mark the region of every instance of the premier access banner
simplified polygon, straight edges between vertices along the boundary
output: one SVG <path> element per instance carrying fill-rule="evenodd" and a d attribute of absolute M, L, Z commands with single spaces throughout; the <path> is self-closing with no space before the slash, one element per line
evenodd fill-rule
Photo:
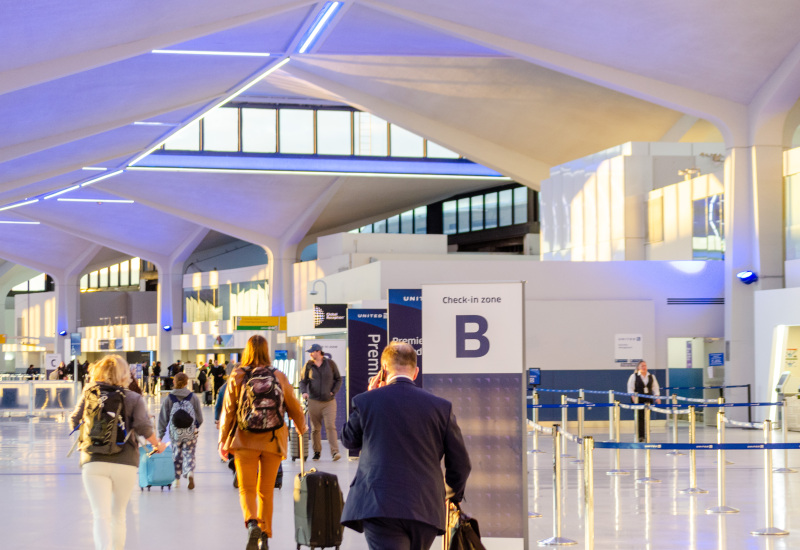
<path fill-rule="evenodd" d="M 387 309 L 348 309 L 348 361 L 346 381 L 347 387 L 348 418 L 352 405 L 352 399 L 367 390 L 369 379 L 380 371 L 380 356 L 387 343 Z M 349 457 L 358 456 L 359 451 L 349 450 Z"/>
<path fill-rule="evenodd" d="M 417 365 L 420 370 L 419 375 L 416 379 L 416 384 L 421 387 L 423 382 L 422 355 L 422 289 L 388 289 L 388 296 L 388 338 L 389 342 L 399 341 L 410 344 L 417 351 Z"/>
<path fill-rule="evenodd" d="M 387 311 L 383 309 L 348 309 L 348 366 L 347 370 L 348 398 L 348 416 L 353 397 L 367 390 L 369 378 L 380 372 L 380 356 L 387 343 Z"/>

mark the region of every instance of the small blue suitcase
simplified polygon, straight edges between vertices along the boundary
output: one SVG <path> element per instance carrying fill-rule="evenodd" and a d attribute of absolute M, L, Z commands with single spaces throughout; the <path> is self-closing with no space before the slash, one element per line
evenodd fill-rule
<path fill-rule="evenodd" d="M 149 492 L 151 486 L 160 486 L 162 491 L 164 487 L 171 488 L 172 483 L 175 479 L 175 469 L 173 461 L 173 456 L 171 447 L 167 447 L 163 453 L 150 456 L 147 455 L 153 448 L 149 445 L 139 447 L 140 458 L 139 469 L 139 484 L 142 492 L 146 486 Z"/>

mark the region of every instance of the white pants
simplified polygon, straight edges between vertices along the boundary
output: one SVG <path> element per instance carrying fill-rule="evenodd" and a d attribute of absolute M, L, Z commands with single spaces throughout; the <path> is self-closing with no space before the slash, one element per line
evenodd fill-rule
<path fill-rule="evenodd" d="M 93 515 L 93 532 L 96 550 L 120 550 L 124 549 L 126 535 L 126 509 L 133 489 L 137 482 L 138 475 L 136 467 L 128 465 L 99 462 L 89 462 L 82 467 L 82 479 L 91 507 Z"/>

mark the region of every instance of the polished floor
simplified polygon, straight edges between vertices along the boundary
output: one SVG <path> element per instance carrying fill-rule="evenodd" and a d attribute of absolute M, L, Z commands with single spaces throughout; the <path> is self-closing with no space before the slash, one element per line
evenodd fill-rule
<path fill-rule="evenodd" d="M 765 528 L 764 451 L 753 450 L 728 452 L 726 505 L 739 509 L 738 514 L 708 515 L 704 510 L 717 505 L 717 477 L 716 452 L 697 452 L 697 486 L 710 492 L 694 496 L 679 493 L 690 486 L 689 457 L 652 452 L 652 476 L 662 483 L 642 484 L 635 481 L 644 476 L 645 451 L 621 451 L 621 468 L 632 472 L 624 476 L 606 476 L 613 464 L 614 450 L 595 450 L 595 493 L 593 549 L 800 549 L 800 496 L 800 473 L 774 474 L 774 526 L 790 531 L 787 536 L 753 536 L 749 532 Z M 76 456 L 65 457 L 71 444 L 66 423 L 57 419 L 10 419 L 0 419 L 0 527 L 0 548 L 71 550 L 93 548 L 90 510 L 82 485 Z M 216 431 L 211 420 L 203 425 L 198 451 L 197 489 L 190 492 L 184 487 L 174 491 L 135 492 L 129 504 L 127 549 L 186 548 L 230 549 L 245 548 L 245 535 L 236 490 L 231 486 L 232 476 L 216 455 Z M 538 548 L 537 541 L 554 536 L 553 462 L 551 441 L 542 436 L 539 447 L 546 453 L 529 455 L 529 510 L 543 515 L 529 520 L 529 548 Z M 581 468 L 564 458 L 561 503 L 561 537 L 577 542 L 573 548 L 587 548 L 583 492 L 584 480 Z M 292 479 L 299 470 L 299 463 L 284 462 L 285 488 L 276 492 L 273 549 L 294 549 Z M 326 449 L 316 467 L 337 474 L 345 494 L 357 466 L 356 462 L 331 462 Z M 762 442 L 761 431 L 728 429 L 727 442 Z M 343 550 L 367 550 L 363 536 L 346 529 Z M 717 437 L 714 428 L 698 429 L 698 441 L 713 441 Z M 789 452 L 789 465 L 800 469 L 800 451 Z M 774 452 L 775 467 L 783 466 L 783 451 Z M 666 432 L 656 432 L 653 440 L 668 441 Z M 800 434 L 790 432 L 789 441 L 800 441 Z M 597 432 L 596 439 L 604 439 L 608 434 Z M 686 429 L 682 427 L 681 438 L 685 441 Z M 780 441 L 780 432 L 775 432 L 775 441 Z M 203 409 L 211 419 L 211 408 Z M 566 451 L 575 453 L 571 443 Z"/>

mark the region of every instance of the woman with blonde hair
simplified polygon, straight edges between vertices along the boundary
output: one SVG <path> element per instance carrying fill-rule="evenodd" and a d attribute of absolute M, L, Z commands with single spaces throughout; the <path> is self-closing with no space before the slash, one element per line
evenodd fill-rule
<path fill-rule="evenodd" d="M 89 367 L 90 382 L 85 386 L 80 399 L 70 418 L 70 423 L 73 430 L 80 428 L 79 439 L 81 474 L 93 514 L 93 532 L 96 550 L 124 549 L 126 534 L 126 508 L 133 489 L 137 482 L 137 470 L 139 462 L 137 435 L 143 436 L 160 454 L 167 447 L 156 436 L 143 399 L 140 395 L 127 389 L 131 379 L 128 363 L 119 355 L 108 355 Z M 113 403 L 115 410 L 109 412 Z"/>
<path fill-rule="evenodd" d="M 288 430 L 282 419 L 285 411 L 295 423 L 297 432 L 302 435 L 306 430 L 305 420 L 301 405 L 293 393 L 293 387 L 284 374 L 271 366 L 268 343 L 265 338 L 255 334 L 248 341 L 243 354 L 241 365 L 232 372 L 225 392 L 220 426 L 219 451 L 223 460 L 227 460 L 229 452 L 233 451 L 240 496 L 240 503 L 248 533 L 247 550 L 259 550 L 268 550 L 268 540 L 272 535 L 273 491 L 279 466 L 287 454 Z"/>

